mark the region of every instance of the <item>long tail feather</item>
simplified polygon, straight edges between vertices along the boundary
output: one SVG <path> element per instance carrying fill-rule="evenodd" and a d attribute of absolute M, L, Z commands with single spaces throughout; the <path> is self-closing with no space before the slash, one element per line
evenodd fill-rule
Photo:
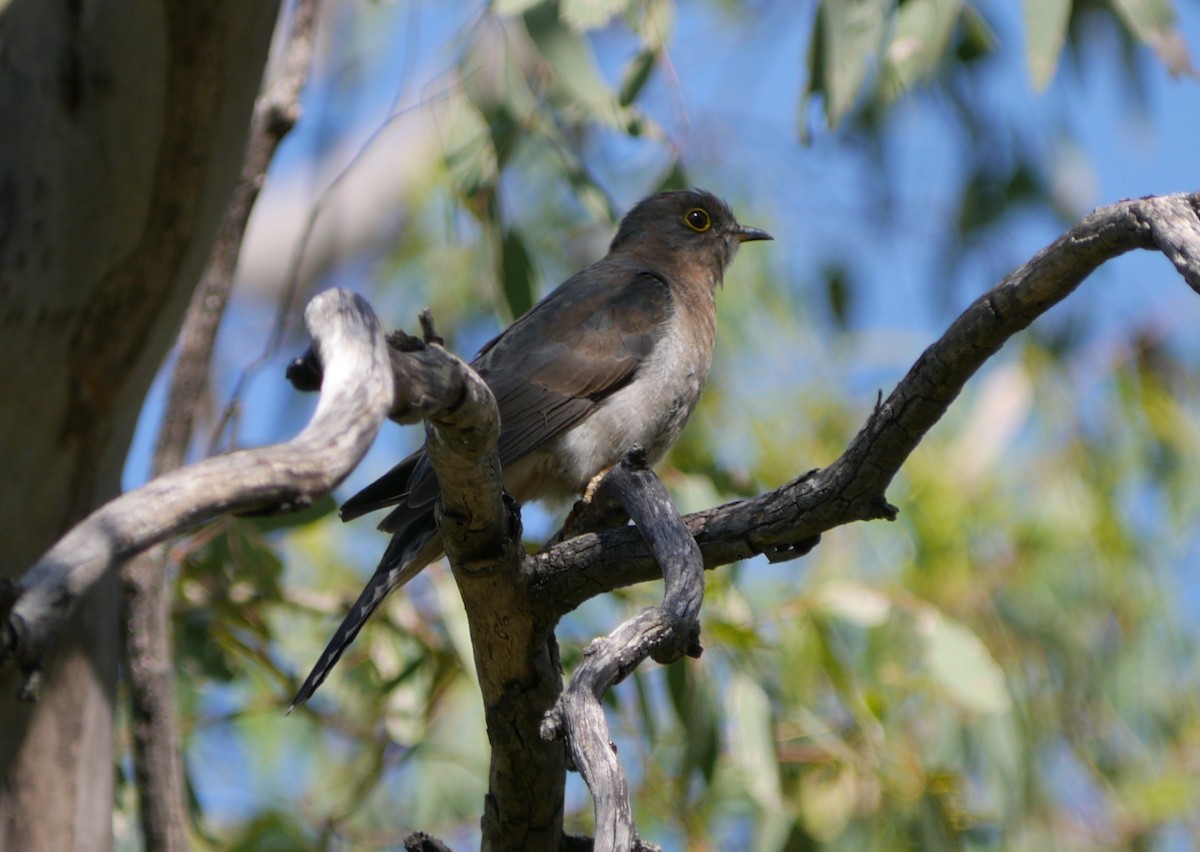
<path fill-rule="evenodd" d="M 440 550 L 440 541 L 432 512 L 416 520 L 406 529 L 394 536 L 372 577 L 334 634 L 288 708 L 288 715 L 298 705 L 308 700 L 319 687 L 356 637 L 364 624 L 389 593 L 405 584 L 437 557 Z"/>
<path fill-rule="evenodd" d="M 396 505 L 408 499 L 410 482 L 413 472 L 425 457 L 422 449 L 412 454 L 396 465 L 382 476 L 348 499 L 341 507 L 339 513 L 342 521 L 349 521 L 375 510 Z"/>

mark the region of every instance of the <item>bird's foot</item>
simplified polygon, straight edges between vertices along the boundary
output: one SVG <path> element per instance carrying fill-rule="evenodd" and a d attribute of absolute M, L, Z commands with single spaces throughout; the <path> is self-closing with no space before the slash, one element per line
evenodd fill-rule
<path fill-rule="evenodd" d="M 596 493 L 603 479 L 612 468 L 612 465 L 607 465 L 598 472 L 589 482 L 585 488 L 583 493 L 582 502 L 586 504 L 592 503 Z"/>

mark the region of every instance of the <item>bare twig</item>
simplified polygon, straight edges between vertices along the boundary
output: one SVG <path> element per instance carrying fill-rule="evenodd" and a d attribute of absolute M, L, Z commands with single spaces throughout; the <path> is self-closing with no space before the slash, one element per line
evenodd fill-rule
<path fill-rule="evenodd" d="M 69 532 L 27 572 L 18 583 L 19 597 L 8 614 L 0 641 L 0 660 L 13 658 L 28 674 L 35 672 L 46 649 L 79 597 L 109 569 L 135 554 L 183 530 L 230 513 L 300 508 L 333 489 L 354 467 L 367 450 L 392 403 L 393 385 L 386 343 L 375 316 L 364 300 L 345 291 L 333 290 L 314 297 L 304 315 L 323 373 L 323 391 L 310 425 L 288 443 L 215 457 L 167 474 L 102 506 Z"/>

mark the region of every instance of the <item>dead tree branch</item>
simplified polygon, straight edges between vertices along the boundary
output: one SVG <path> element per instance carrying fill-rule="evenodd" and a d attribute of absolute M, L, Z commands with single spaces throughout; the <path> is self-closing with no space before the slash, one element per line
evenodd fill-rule
<path fill-rule="evenodd" d="M 1200 193 L 1129 199 L 1094 211 L 969 306 L 921 356 L 889 396 L 876 407 L 842 456 L 824 469 L 809 472 L 773 491 L 752 499 L 733 502 L 687 516 L 684 520 L 700 546 L 708 569 L 763 553 L 774 560 L 802 554 L 815 535 L 854 521 L 894 518 L 897 510 L 887 502 L 884 491 L 928 430 L 947 410 L 969 379 L 1005 342 L 1075 290 L 1102 263 L 1135 249 L 1162 251 L 1192 289 L 1200 293 Z M 540 605 L 561 615 L 592 597 L 616 588 L 656 578 L 660 569 L 635 529 L 617 529 L 579 536 L 538 555 L 532 580 Z"/>
<path fill-rule="evenodd" d="M 592 641 L 562 696 L 543 721 L 542 736 L 548 740 L 565 739 L 573 762 L 593 795 L 596 828 L 595 849 L 649 849 L 635 832 L 627 783 L 610 737 L 600 699 L 611 687 L 625 678 L 650 655 L 659 663 L 669 663 L 685 654 L 700 657 L 699 620 L 704 584 L 702 555 L 661 481 L 647 468 L 644 453 L 637 451 L 606 475 L 592 502 L 616 501 L 628 513 L 661 567 L 666 586 L 662 606 L 648 608 L 626 621 L 609 635 Z"/>
<path fill-rule="evenodd" d="M 102 575 L 133 555 L 175 534 L 225 514 L 297 509 L 333 489 L 357 464 L 372 442 L 393 399 L 392 375 L 385 341 L 374 314 L 364 300 L 343 290 L 320 294 L 311 301 L 304 316 L 317 358 L 323 369 L 323 392 L 310 424 L 291 442 L 215 457 L 165 475 L 102 506 L 65 535 L 19 581 L 0 636 L 0 660 L 13 660 L 33 679 L 46 650 L 72 608 Z M 25 691 L 31 698 L 36 681 L 27 680 Z"/>
<path fill-rule="evenodd" d="M 544 849 L 557 847 L 561 832 L 566 770 L 565 754 L 560 743 L 543 743 L 537 736 L 542 717 L 554 704 L 561 690 L 561 672 L 551 623 L 546 622 L 532 606 L 524 569 L 529 559 L 522 548 L 520 516 L 514 503 L 503 496 L 496 446 L 499 432 L 499 414 L 489 388 L 464 362 L 458 362 L 467 381 L 453 406 L 427 421 L 427 451 L 440 483 L 439 521 L 445 549 L 466 608 L 492 754 L 489 771 L 489 790 L 482 822 L 485 849 Z"/>

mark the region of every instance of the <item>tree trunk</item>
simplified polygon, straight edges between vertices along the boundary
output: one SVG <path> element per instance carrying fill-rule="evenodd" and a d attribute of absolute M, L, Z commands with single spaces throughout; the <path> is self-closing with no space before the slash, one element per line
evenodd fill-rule
<path fill-rule="evenodd" d="M 278 8 L 277 1 L 13 0 L 0 8 L 0 363 L 0 455 L 6 470 L 0 489 L 0 539 L 7 554 L 0 576 L 16 577 L 73 522 L 118 490 L 120 471 L 146 389 L 170 344 L 203 267 L 241 162 L 251 107 L 259 87 Z M 16 702 L 17 679 L 10 668 L 0 678 L 0 849 L 105 849 L 111 847 L 114 762 L 112 721 L 119 639 L 116 578 L 108 578 L 90 597 L 47 662 L 38 705 Z"/>

